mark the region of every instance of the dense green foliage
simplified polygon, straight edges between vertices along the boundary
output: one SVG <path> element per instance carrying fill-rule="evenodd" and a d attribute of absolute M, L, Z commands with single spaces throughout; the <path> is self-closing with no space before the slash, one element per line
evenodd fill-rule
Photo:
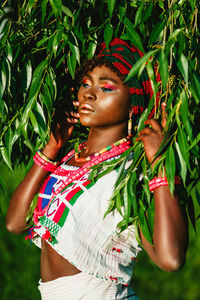
<path fill-rule="evenodd" d="M 76 95 L 77 88 L 75 71 L 85 57 L 89 58 L 93 56 L 97 43 L 104 40 L 108 46 L 110 41 L 115 36 L 131 40 L 144 54 L 131 71 L 129 76 L 138 76 L 146 67 L 155 95 L 160 89 L 161 93 L 160 101 L 167 101 L 168 121 L 165 140 L 160 150 L 161 158 L 155 169 L 151 170 L 144 155 L 144 151 L 140 143 L 134 143 L 133 149 L 135 154 L 132 164 L 128 170 L 124 170 L 124 165 L 120 160 L 121 167 L 116 185 L 116 191 L 110 203 L 110 210 L 116 208 L 120 211 L 124 207 L 124 219 L 120 225 L 121 229 L 130 222 L 139 223 L 146 237 L 151 241 L 153 203 L 148 187 L 148 181 L 165 165 L 171 193 L 174 191 L 174 174 L 180 174 L 185 190 L 183 194 L 188 196 L 182 198 L 192 222 L 195 226 L 195 217 L 193 205 L 193 201 L 200 203 L 199 197 L 200 193 L 199 170 L 200 155 L 199 150 L 200 133 L 198 124 L 199 118 L 200 81 L 199 69 L 200 65 L 199 56 L 199 2 L 195 0 L 141 1 L 93 0 L 83 1 L 41 0 L 5 1 L 0 8 L 1 25 L 0 42 L 0 148 L 2 159 L 11 168 L 23 161 L 28 163 L 32 154 L 38 147 L 43 145 L 48 136 L 52 114 L 55 107 L 59 106 L 61 112 L 64 104 L 69 112 L 72 108 L 72 100 Z M 153 104 L 152 100 L 149 107 L 142 116 L 137 130 L 140 131 L 144 126 L 142 121 L 146 118 Z M 162 82 L 161 87 L 155 80 L 155 64 L 159 66 Z M 79 124 L 74 131 L 74 138 L 85 135 Z M 102 166 L 103 170 L 110 170 L 115 167 L 119 167 L 119 161 L 116 165 Z M 160 109 L 158 108 L 154 117 L 160 118 Z M 143 181 L 137 180 L 142 172 L 144 176 Z M 71 93 L 71 87 L 74 87 L 74 93 Z M 2 179 L 0 183 L 4 188 Z"/>

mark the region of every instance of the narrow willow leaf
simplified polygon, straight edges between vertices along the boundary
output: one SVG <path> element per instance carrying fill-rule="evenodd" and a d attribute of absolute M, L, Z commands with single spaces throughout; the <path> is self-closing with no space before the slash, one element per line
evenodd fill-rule
<path fill-rule="evenodd" d="M 131 69 L 129 73 L 124 82 L 127 82 L 130 78 L 134 76 L 139 72 L 140 68 L 142 68 L 145 63 L 146 65 L 146 63 L 149 59 L 149 58 L 154 56 L 158 50 L 153 50 L 147 53 L 137 61 Z"/>
<path fill-rule="evenodd" d="M 120 214 L 121 216 L 122 214 L 122 209 L 121 211 L 122 206 L 120 193 L 119 191 L 116 195 L 116 208 Z"/>
<path fill-rule="evenodd" d="M 111 41 L 113 34 L 113 28 L 112 24 L 108 23 L 107 24 L 104 31 L 104 38 L 107 49 L 109 48 L 109 45 Z"/>
<path fill-rule="evenodd" d="M 43 86 L 43 88 L 40 94 L 41 99 L 43 103 L 44 103 L 46 107 L 48 112 L 51 112 L 52 108 L 52 100 L 51 93 L 50 93 L 48 85 L 45 83 Z"/>
<path fill-rule="evenodd" d="M 25 96 L 30 86 L 32 78 L 32 67 L 30 59 L 26 60 L 28 61 L 25 61 L 23 66 L 22 73 L 22 78 L 21 82 L 22 92 L 24 95 Z"/>
<path fill-rule="evenodd" d="M 175 162 L 175 158 L 174 151 L 172 146 L 171 144 L 167 151 L 166 156 L 165 167 L 166 171 L 167 179 L 169 186 L 170 191 L 173 196 L 174 188 L 174 180 L 176 167 Z"/>
<path fill-rule="evenodd" d="M 177 36 L 183 31 L 183 27 L 182 29 L 177 29 L 172 32 L 169 37 L 166 43 L 166 46 L 170 46 L 171 44 L 175 43 Z"/>
<path fill-rule="evenodd" d="M 75 45 L 73 45 L 73 44 L 69 42 L 70 49 L 73 54 L 73 55 L 76 59 L 79 64 L 80 64 L 80 55 L 79 48 Z"/>
<path fill-rule="evenodd" d="M 52 49 L 55 57 L 56 59 L 56 55 L 58 47 L 58 42 L 60 42 L 56 39 L 58 38 L 58 33 L 57 32 L 54 36 L 53 40 Z"/>
<path fill-rule="evenodd" d="M 46 10 L 47 4 L 49 0 L 43 0 L 41 4 L 42 18 L 42 24 L 43 26 L 46 15 Z"/>
<path fill-rule="evenodd" d="M 22 116 L 22 122 L 24 125 L 27 121 L 29 114 L 29 113 L 33 107 L 35 103 L 36 99 L 36 97 L 33 97 L 33 98 L 29 100 L 28 104 L 26 106 Z"/>
<path fill-rule="evenodd" d="M 142 42 L 138 33 L 134 30 L 134 26 L 130 20 L 126 17 L 125 16 L 124 23 L 125 27 L 126 25 L 128 35 L 130 39 L 130 40 L 133 44 L 136 47 L 142 52 L 144 53 L 144 50 Z"/>
<path fill-rule="evenodd" d="M 54 14 L 57 19 L 58 16 L 62 17 L 62 1 L 60 0 L 49 0 Z"/>
<path fill-rule="evenodd" d="M 33 111 L 30 111 L 29 114 L 30 119 L 35 132 L 38 134 L 40 133 L 39 126 L 39 125 L 37 121 L 36 117 Z"/>
<path fill-rule="evenodd" d="M 0 99 L 2 98 L 6 87 L 6 71 L 5 66 L 3 61 L 1 64 L 0 62 Z"/>
<path fill-rule="evenodd" d="M 150 45 L 158 41 L 159 37 L 161 33 L 164 28 L 165 24 L 164 22 L 159 22 L 161 23 L 157 23 L 153 29 L 150 36 L 149 41 L 149 45 Z"/>
<path fill-rule="evenodd" d="M 188 211 L 189 218 L 192 224 L 195 231 L 196 233 L 196 229 L 195 216 L 195 212 L 194 207 L 193 200 L 197 200 L 193 198 L 193 199 L 190 197 L 188 197 L 187 209 Z M 195 193 L 194 194 L 195 196 Z"/>
<path fill-rule="evenodd" d="M 73 19 L 74 18 L 73 14 L 69 8 L 63 5 L 62 6 L 62 10 L 64 13 L 65 14 Z"/>
<path fill-rule="evenodd" d="M 194 140 L 191 145 L 188 149 L 188 152 L 190 150 L 197 145 L 198 145 L 198 144 L 200 141 L 200 133 L 198 133 L 198 134 Z"/>
<path fill-rule="evenodd" d="M 128 157 L 125 158 L 127 159 L 124 159 L 123 163 L 121 165 L 119 170 L 117 179 L 115 184 L 115 188 L 117 188 L 117 187 L 120 183 L 123 177 L 125 165 L 127 161 Z"/>
<path fill-rule="evenodd" d="M 153 243 L 152 240 L 152 235 L 150 230 L 149 225 L 146 218 L 145 213 L 146 212 L 142 212 L 140 215 L 140 217 L 143 217 L 140 219 L 143 219 L 143 223 L 142 221 L 139 225 L 142 231 L 142 232 L 147 240 L 148 242 L 152 244 Z"/>
<path fill-rule="evenodd" d="M 180 111 L 180 115 L 184 125 L 186 128 L 186 124 L 188 117 L 189 110 L 188 107 L 188 99 L 185 91 L 183 90 L 182 96 L 181 99 L 182 101 Z"/>
<path fill-rule="evenodd" d="M 185 161 L 180 150 L 179 144 L 176 142 L 175 141 L 175 145 L 179 159 L 180 163 L 180 173 L 184 186 L 185 186 L 187 171 L 187 166 Z"/>
<path fill-rule="evenodd" d="M 29 100 L 33 98 L 37 95 L 40 89 L 42 76 L 43 76 L 43 73 L 48 64 L 48 60 L 45 59 L 38 65 L 33 74 L 32 82 L 31 85 L 29 95 Z"/>
<path fill-rule="evenodd" d="M 8 60 L 9 60 L 12 65 L 13 59 L 13 55 L 11 46 L 9 42 L 7 42 L 6 51 Z"/>
<path fill-rule="evenodd" d="M 71 74 L 73 80 L 75 77 L 75 67 L 74 69 L 76 62 L 76 56 L 75 59 L 75 65 L 74 62 L 74 55 L 71 55 L 69 51 L 69 53 L 67 59 L 67 65 L 69 69 L 70 74 Z"/>
<path fill-rule="evenodd" d="M 194 98 L 195 98 L 196 104 L 199 104 L 200 100 L 200 75 L 196 72 L 192 72 L 191 75 L 191 82 L 190 89 Z"/>
<path fill-rule="evenodd" d="M 14 170 L 12 168 L 12 164 L 8 155 L 7 149 L 3 146 L 1 147 L 0 148 L 1 154 L 2 156 L 4 161 L 9 168 L 10 170 Z"/>
<path fill-rule="evenodd" d="M 116 0 L 107 0 L 108 2 L 108 8 L 110 19 L 112 17 L 115 6 Z"/>
<path fill-rule="evenodd" d="M 177 138 L 178 136 L 178 142 L 180 149 L 180 151 L 186 163 L 190 170 L 189 161 L 189 151 L 188 153 L 189 145 L 187 139 L 187 137 L 183 129 L 181 130 L 179 130 L 178 133 Z"/>
<path fill-rule="evenodd" d="M 153 4 L 151 3 L 146 4 L 148 5 L 148 8 L 143 12 L 142 17 L 142 22 L 145 22 L 151 15 L 153 8 Z"/>
<path fill-rule="evenodd" d="M 177 64 L 178 68 L 182 75 L 187 85 L 188 83 L 188 61 L 186 57 L 185 57 L 183 53 L 182 53 L 178 61 L 177 60 Z"/>
<path fill-rule="evenodd" d="M 163 92 L 166 90 L 169 73 L 168 70 L 168 62 L 167 57 L 163 49 L 162 49 L 160 54 L 159 61 L 159 69 L 161 77 L 162 82 Z"/>
<path fill-rule="evenodd" d="M 138 8 L 136 12 L 135 19 L 134 27 L 135 27 L 140 23 L 143 11 L 144 5 L 144 3 L 142 3 L 139 8 Z"/>
<path fill-rule="evenodd" d="M 127 227 L 128 226 L 130 214 L 131 214 L 131 200 L 128 194 L 127 184 L 126 186 L 125 184 L 125 187 L 123 191 L 124 207 L 124 216 L 126 223 Z"/>

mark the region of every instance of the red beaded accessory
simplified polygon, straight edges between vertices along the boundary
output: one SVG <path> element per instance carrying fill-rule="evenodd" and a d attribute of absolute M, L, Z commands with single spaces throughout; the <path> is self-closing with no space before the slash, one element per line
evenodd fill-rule
<path fill-rule="evenodd" d="M 76 162 L 84 162 L 91 161 L 91 159 L 104 153 L 110 151 L 113 147 L 118 146 L 128 141 L 129 138 L 130 140 L 131 134 L 129 134 L 129 136 L 125 138 L 123 138 L 116 142 L 104 148 L 98 152 L 97 152 L 86 157 L 82 157 L 82 158 L 79 157 L 79 153 L 84 149 L 86 148 L 86 143 L 81 144 L 78 149 L 78 152 L 75 151 L 75 153 L 74 157 Z"/>
<path fill-rule="evenodd" d="M 48 204 L 43 210 L 44 211 L 37 211 L 37 209 L 35 209 L 34 214 L 34 222 L 36 225 L 38 221 L 38 217 L 40 217 L 45 214 L 46 211 L 48 210 L 49 206 L 54 198 L 68 185 L 76 180 L 78 180 L 84 175 L 90 171 L 90 168 L 104 161 L 115 157 L 120 155 L 124 152 L 130 148 L 131 141 L 128 137 L 127 140 L 121 144 L 118 145 L 113 147 L 109 150 L 108 151 L 98 155 L 91 158 L 91 160 L 86 162 L 83 166 L 69 173 L 69 174 L 59 187 L 58 189 L 54 191 Z M 61 161 L 60 163 L 66 162 L 68 160 L 74 155 L 75 155 L 75 150 L 71 150 Z M 80 148 L 85 146 L 85 142 L 79 146 Z"/>
<path fill-rule="evenodd" d="M 38 150 L 33 157 L 33 159 L 35 163 L 36 164 L 43 169 L 49 172 L 54 172 L 57 167 L 58 163 L 56 162 L 51 161 L 48 157 L 47 157 L 39 150 Z"/>
<path fill-rule="evenodd" d="M 157 178 L 152 179 L 154 180 L 149 181 L 149 187 L 150 191 L 155 191 L 153 190 L 161 186 L 167 186 L 168 184 L 167 177 L 159 177 Z M 180 184 L 180 180 L 179 176 L 175 176 L 175 184 Z"/>

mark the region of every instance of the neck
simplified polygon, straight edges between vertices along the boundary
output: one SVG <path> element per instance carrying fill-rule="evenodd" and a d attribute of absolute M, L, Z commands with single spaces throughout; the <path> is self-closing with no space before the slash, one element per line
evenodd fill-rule
<path fill-rule="evenodd" d="M 123 127 L 120 124 L 120 128 L 118 128 L 119 126 L 117 125 L 111 128 L 91 128 L 89 133 L 85 151 L 83 152 L 86 156 L 99 151 L 105 147 L 127 136 L 127 122 L 126 122 Z"/>

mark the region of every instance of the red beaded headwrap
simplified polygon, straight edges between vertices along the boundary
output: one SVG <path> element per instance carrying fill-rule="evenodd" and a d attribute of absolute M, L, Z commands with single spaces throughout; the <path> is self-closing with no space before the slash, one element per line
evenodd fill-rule
<path fill-rule="evenodd" d="M 128 42 L 118 38 L 115 38 L 110 44 L 108 50 L 106 47 L 105 42 L 101 44 L 97 52 L 96 57 L 103 57 L 107 61 L 111 62 L 112 64 L 122 75 L 127 76 L 133 66 L 143 55 L 141 51 L 131 44 L 128 44 Z M 137 75 L 128 80 L 127 83 L 131 97 L 131 101 L 133 108 L 133 114 L 137 115 L 142 113 L 148 106 L 150 99 L 152 98 L 153 92 L 150 80 L 148 77 L 146 70 L 144 70 L 141 75 L 139 79 L 138 79 Z M 150 119 L 153 115 L 155 110 L 155 106 L 149 115 Z M 156 77 L 157 82 L 161 81 L 160 76 L 158 71 L 157 74 L 157 79 Z M 157 95 L 156 105 L 158 105 L 159 97 L 159 92 Z"/>

